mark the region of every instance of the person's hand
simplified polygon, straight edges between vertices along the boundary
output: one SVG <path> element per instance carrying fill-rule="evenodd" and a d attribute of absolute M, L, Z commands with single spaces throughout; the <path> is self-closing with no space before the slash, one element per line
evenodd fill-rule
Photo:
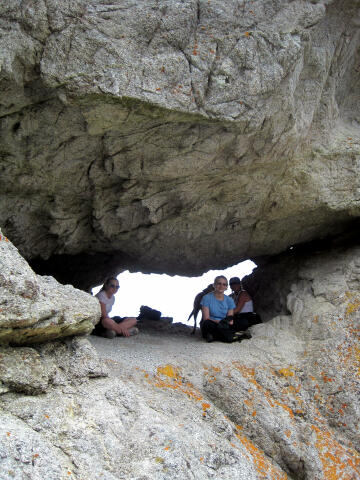
<path fill-rule="evenodd" d="M 124 336 L 125 337 L 129 337 L 130 335 L 129 331 L 125 328 L 121 327 L 121 323 L 120 325 L 120 334 Z"/>

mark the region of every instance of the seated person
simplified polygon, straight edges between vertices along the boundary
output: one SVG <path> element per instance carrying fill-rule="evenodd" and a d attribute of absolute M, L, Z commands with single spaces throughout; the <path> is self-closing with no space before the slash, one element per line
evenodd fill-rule
<path fill-rule="evenodd" d="M 139 330 L 135 326 L 137 322 L 137 319 L 133 317 L 120 317 L 116 316 L 110 319 L 109 315 L 115 302 L 115 295 L 120 287 L 117 279 L 113 277 L 109 277 L 105 282 L 100 291 L 95 295 L 99 300 L 101 308 L 101 318 L 99 323 L 95 327 L 93 333 L 102 336 L 109 338 L 113 338 L 117 335 L 125 336 L 126 337 L 137 334 Z"/>
<path fill-rule="evenodd" d="M 209 342 L 216 340 L 227 341 L 218 325 L 221 320 L 228 316 L 232 316 L 235 305 L 233 299 L 226 295 L 224 293 L 228 286 L 227 278 L 223 276 L 217 276 L 214 281 L 214 291 L 204 295 L 200 302 L 202 310 L 202 319 L 200 324 L 202 336 Z"/>
<path fill-rule="evenodd" d="M 243 289 L 242 284 L 239 277 L 234 277 L 230 279 L 230 286 L 232 290 L 230 297 L 234 300 L 235 304 L 234 313 L 234 324 L 233 328 L 237 331 L 245 331 L 249 327 L 256 323 L 260 323 L 258 316 L 254 312 L 253 301 L 251 297 L 247 291 Z"/>

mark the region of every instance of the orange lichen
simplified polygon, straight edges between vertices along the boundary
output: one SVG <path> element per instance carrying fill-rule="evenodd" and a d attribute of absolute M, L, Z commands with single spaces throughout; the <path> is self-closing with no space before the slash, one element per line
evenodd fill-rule
<path fill-rule="evenodd" d="M 345 311 L 346 316 L 347 316 L 359 310 L 360 308 L 360 299 L 356 298 L 357 299 L 352 300 L 352 302 L 349 302 L 346 308 L 346 313 Z"/>
<path fill-rule="evenodd" d="M 179 376 L 179 369 L 175 368 L 171 365 L 164 365 L 166 366 L 161 366 L 157 367 L 157 374 L 160 375 L 164 375 L 171 378 L 178 378 Z"/>
<path fill-rule="evenodd" d="M 237 370 L 239 370 L 248 381 L 253 384 L 256 388 L 266 399 L 268 403 L 271 407 L 279 406 L 285 410 L 289 414 L 292 419 L 294 418 L 294 414 L 291 408 L 284 403 L 276 400 L 275 399 L 270 391 L 263 388 L 255 379 L 255 369 L 247 367 L 243 365 L 240 365 L 235 362 L 233 364 Z M 287 374 L 290 370 L 290 368 L 283 370 L 287 372 Z"/>
<path fill-rule="evenodd" d="M 291 408 L 286 405 L 283 403 L 275 401 L 275 404 L 281 407 L 286 411 L 287 411 L 291 418 L 294 418 L 294 414 Z"/>
<path fill-rule="evenodd" d="M 158 388 L 168 388 L 174 390 L 178 390 L 197 401 L 201 401 L 202 397 L 199 391 L 195 389 L 191 382 L 186 382 L 181 376 L 181 372 L 179 368 L 174 367 L 171 365 L 166 365 L 157 367 L 157 375 L 151 378 L 149 377 L 147 380 L 148 382 Z M 161 377 L 166 377 L 166 380 Z"/>
<path fill-rule="evenodd" d="M 277 371 L 283 376 L 286 377 L 293 376 L 295 375 L 291 367 L 287 368 L 283 368 Z"/>
<path fill-rule="evenodd" d="M 261 476 L 274 480 L 287 480 L 287 475 L 277 467 L 271 464 L 269 460 L 265 457 L 264 453 L 260 450 L 244 435 L 239 433 L 235 433 L 236 437 L 240 440 L 241 444 L 246 448 L 246 450 L 251 457 L 253 461 L 254 466 L 257 471 Z"/>
<path fill-rule="evenodd" d="M 360 477 L 360 455 L 354 450 L 350 449 L 346 449 L 340 445 L 329 431 L 320 429 L 320 428 L 312 424 L 311 429 L 316 433 L 316 440 L 315 447 L 317 448 L 322 465 L 324 478 L 328 480 L 349 480 Z"/>

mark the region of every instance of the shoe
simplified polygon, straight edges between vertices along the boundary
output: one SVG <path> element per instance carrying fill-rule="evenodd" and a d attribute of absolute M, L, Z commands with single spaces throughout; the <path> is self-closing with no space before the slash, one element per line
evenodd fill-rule
<path fill-rule="evenodd" d="M 210 333 L 209 332 L 206 336 L 206 342 L 209 343 L 213 342 L 215 340 L 212 334 Z"/>
<path fill-rule="evenodd" d="M 234 333 L 233 341 L 238 341 L 240 342 L 245 339 L 251 339 L 252 337 L 250 333 L 248 332 L 238 332 Z"/>
<path fill-rule="evenodd" d="M 115 338 L 117 334 L 116 333 L 115 331 L 110 329 L 106 329 L 105 333 L 104 331 L 103 337 L 110 339 L 111 339 Z"/>
<path fill-rule="evenodd" d="M 238 332 L 237 332 L 235 333 L 234 334 L 232 340 L 234 343 L 235 341 L 242 342 L 240 341 L 244 339 L 243 334 L 242 334 Z"/>
<path fill-rule="evenodd" d="M 129 329 L 129 332 L 130 336 L 133 336 L 138 334 L 139 333 L 139 329 L 137 327 L 133 327 Z"/>

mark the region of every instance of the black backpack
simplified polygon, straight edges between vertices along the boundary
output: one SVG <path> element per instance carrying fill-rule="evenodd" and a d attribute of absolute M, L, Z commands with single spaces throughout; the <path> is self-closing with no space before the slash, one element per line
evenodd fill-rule
<path fill-rule="evenodd" d="M 151 308 L 147 306 L 141 306 L 140 309 L 140 313 L 137 318 L 138 322 L 139 321 L 145 318 L 145 319 L 152 320 L 159 320 L 161 317 L 162 313 L 159 311 Z"/>

